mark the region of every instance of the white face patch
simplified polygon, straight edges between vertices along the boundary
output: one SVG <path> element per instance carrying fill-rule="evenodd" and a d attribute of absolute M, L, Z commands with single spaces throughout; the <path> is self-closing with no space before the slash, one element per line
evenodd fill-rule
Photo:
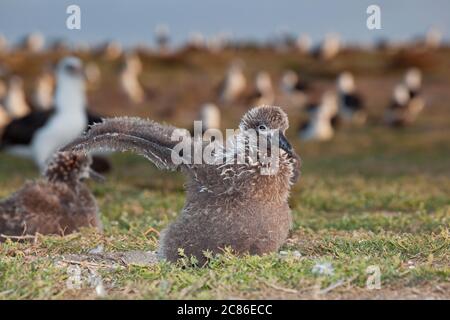
<path fill-rule="evenodd" d="M 422 80 L 422 76 L 420 70 L 414 68 L 409 70 L 408 71 L 405 76 L 405 81 L 406 85 L 409 89 L 416 90 L 420 88 L 421 86 Z"/>
<path fill-rule="evenodd" d="M 394 94 L 394 98 L 397 103 L 401 105 L 403 105 L 407 103 L 409 99 L 409 94 L 408 90 L 404 85 L 400 84 L 395 87 Z"/>
<path fill-rule="evenodd" d="M 299 80 L 297 74 L 293 71 L 289 70 L 284 73 L 282 79 L 282 88 L 286 91 L 292 91 Z"/>
<path fill-rule="evenodd" d="M 267 72 L 261 72 L 257 74 L 256 85 L 259 91 L 264 92 L 272 91 L 272 82 L 270 76 Z"/>
<path fill-rule="evenodd" d="M 346 93 L 350 93 L 354 91 L 355 89 L 355 85 L 354 78 L 352 74 L 348 72 L 345 72 L 339 76 L 338 83 L 338 88 L 341 92 Z"/>

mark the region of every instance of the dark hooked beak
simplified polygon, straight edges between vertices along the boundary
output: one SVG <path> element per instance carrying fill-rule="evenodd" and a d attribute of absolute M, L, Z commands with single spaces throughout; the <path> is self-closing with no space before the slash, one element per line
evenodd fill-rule
<path fill-rule="evenodd" d="M 90 167 L 89 172 L 89 179 L 90 177 L 93 181 L 101 183 L 105 182 L 105 180 L 106 180 L 104 176 L 98 173 L 92 169 Z"/>
<path fill-rule="evenodd" d="M 279 136 L 279 147 L 283 150 L 290 156 L 292 156 L 292 151 L 293 151 L 292 147 L 283 133 L 280 133 Z"/>

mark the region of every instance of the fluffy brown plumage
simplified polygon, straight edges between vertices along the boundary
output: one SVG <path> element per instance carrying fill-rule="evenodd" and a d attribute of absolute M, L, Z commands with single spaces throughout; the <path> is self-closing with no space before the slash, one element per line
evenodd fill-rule
<path fill-rule="evenodd" d="M 136 118 L 123 118 L 107 119 L 101 124 L 93 126 L 91 130 L 68 146 L 64 150 L 90 151 L 94 149 L 107 149 L 121 151 L 132 151 L 145 156 L 161 168 L 174 170 L 179 168 L 187 177 L 187 193 L 185 205 L 178 219 L 161 232 L 159 255 L 170 261 L 176 261 L 179 257 L 179 249 L 183 249 L 185 256 L 195 256 L 202 264 L 206 259 L 203 252 L 207 250 L 217 253 L 226 247 L 230 247 L 237 253 L 263 254 L 275 251 L 285 242 L 291 225 L 291 216 L 288 200 L 290 188 L 299 176 L 299 159 L 283 135 L 288 127 L 288 117 L 279 107 L 263 106 L 249 110 L 241 120 L 239 131 L 235 137 L 243 139 L 245 130 L 254 129 L 261 135 L 273 130 L 279 130 L 279 170 L 270 175 L 263 175 L 261 170 L 266 165 L 259 161 L 246 161 L 243 165 L 232 161 L 223 163 L 201 164 L 184 163 L 177 165 L 172 161 L 171 153 L 177 143 L 170 138 L 176 128 Z M 236 149 L 226 147 L 215 155 L 215 160 L 221 160 L 226 155 L 231 155 L 230 159 L 235 159 Z M 257 145 L 245 145 L 245 148 L 256 148 L 258 155 L 260 151 Z"/>
<path fill-rule="evenodd" d="M 98 215 L 98 209 L 94 197 L 81 180 L 89 177 L 91 172 L 89 168 L 91 161 L 85 154 L 77 153 L 63 152 L 56 154 L 48 166 L 43 178 L 33 182 L 28 182 L 19 190 L 6 199 L 0 201 L 0 227 L 1 241 L 8 236 L 16 236 L 40 234 L 68 234 L 78 230 L 82 227 L 94 227 L 101 230 L 101 225 Z"/>

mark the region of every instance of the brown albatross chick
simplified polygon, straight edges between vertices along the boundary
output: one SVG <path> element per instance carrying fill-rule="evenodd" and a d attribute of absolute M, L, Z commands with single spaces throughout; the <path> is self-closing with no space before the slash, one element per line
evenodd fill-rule
<path fill-rule="evenodd" d="M 280 107 L 264 106 L 252 109 L 245 114 L 234 137 L 238 141 L 245 138 L 244 133 L 251 129 L 255 130 L 259 136 L 278 131 L 278 169 L 268 175 L 263 169 L 265 165 L 258 157 L 240 164 L 235 161 L 239 148 L 225 146 L 214 154 L 212 163 L 193 164 L 189 161 L 175 165 L 171 155 L 178 143 L 170 138 L 176 128 L 137 118 L 123 118 L 105 119 L 103 123 L 94 125 L 86 134 L 64 148 L 64 150 L 90 151 L 98 149 L 108 149 L 116 151 L 131 151 L 142 155 L 153 162 L 159 169 L 180 170 L 187 176 L 187 193 L 185 205 L 177 220 L 161 233 L 159 256 L 172 262 L 180 258 L 180 248 L 187 257 L 195 256 L 200 263 L 206 262 L 204 252 L 208 250 L 218 254 L 226 247 L 230 247 L 239 254 L 262 254 L 276 251 L 285 241 L 291 226 L 291 214 L 288 201 L 291 186 L 299 176 L 299 159 L 283 134 L 288 127 L 288 117 Z M 259 156 L 261 151 L 257 144 L 243 144 L 247 151 L 256 150 Z M 232 161 L 221 162 L 225 155 Z M 187 139 L 189 145 L 199 140 Z M 182 155 L 183 159 L 187 159 L 187 155 Z"/>
<path fill-rule="evenodd" d="M 98 210 L 95 199 L 82 180 L 89 177 L 92 173 L 90 167 L 91 161 L 86 155 L 79 153 L 62 152 L 56 154 L 48 166 L 42 178 L 36 181 L 28 182 L 18 191 L 0 202 L 0 242 L 9 236 L 15 237 L 24 235 L 45 234 L 56 234 L 65 235 L 76 231 L 83 227 L 94 227 L 101 230 L 101 223 L 98 216 Z"/>

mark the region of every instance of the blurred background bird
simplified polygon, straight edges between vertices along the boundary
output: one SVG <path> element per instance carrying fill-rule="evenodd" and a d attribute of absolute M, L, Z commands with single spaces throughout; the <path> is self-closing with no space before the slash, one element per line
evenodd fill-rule
<path fill-rule="evenodd" d="M 337 82 L 337 86 L 339 103 L 339 115 L 346 121 L 356 124 L 361 125 L 365 123 L 367 119 L 367 115 L 361 96 L 357 93 L 356 88 L 355 80 L 353 75 L 349 72 L 344 72 L 339 75 Z"/>
<path fill-rule="evenodd" d="M 120 75 L 120 83 L 121 89 L 126 95 L 130 101 L 134 104 L 138 104 L 143 102 L 145 93 L 139 81 L 139 76 L 142 71 L 142 64 L 138 56 L 132 53 L 125 54 L 125 60 L 121 68 Z"/>
<path fill-rule="evenodd" d="M 87 103 L 85 93 L 85 83 L 82 63 L 78 58 L 72 57 L 66 57 L 58 65 L 56 73 L 57 88 L 54 97 L 55 105 L 47 110 L 41 111 L 37 110 L 11 121 L 4 129 L 0 139 L 0 148 L 19 156 L 31 157 L 40 169 L 44 170 L 47 161 L 58 149 L 71 141 L 81 134 L 87 129 L 89 122 L 102 121 L 98 117 L 88 114 L 86 107 Z"/>
<path fill-rule="evenodd" d="M 267 105 L 272 105 L 275 100 L 275 94 L 273 86 L 271 77 L 269 73 L 265 71 L 259 71 L 255 78 L 255 87 L 254 89 L 247 98 L 246 101 L 247 104 L 252 106 Z"/>
<path fill-rule="evenodd" d="M 25 96 L 23 80 L 18 76 L 12 76 L 8 83 L 8 89 L 4 101 L 4 105 L 7 111 L 11 118 L 19 118 L 27 115 L 31 110 L 30 106 L 29 106 Z"/>
<path fill-rule="evenodd" d="M 236 102 L 238 98 L 242 97 L 242 96 L 246 89 L 247 81 L 242 69 L 244 64 L 242 60 L 234 60 L 231 64 L 228 70 L 224 79 L 219 87 L 219 100 L 226 105 Z"/>
<path fill-rule="evenodd" d="M 331 91 L 326 91 L 323 95 L 319 104 L 311 106 L 309 111 L 310 115 L 309 119 L 300 129 L 299 136 L 302 140 L 309 141 L 325 141 L 333 138 L 335 130 L 333 120 L 336 116 L 338 112 L 338 104 L 336 94 Z"/>

